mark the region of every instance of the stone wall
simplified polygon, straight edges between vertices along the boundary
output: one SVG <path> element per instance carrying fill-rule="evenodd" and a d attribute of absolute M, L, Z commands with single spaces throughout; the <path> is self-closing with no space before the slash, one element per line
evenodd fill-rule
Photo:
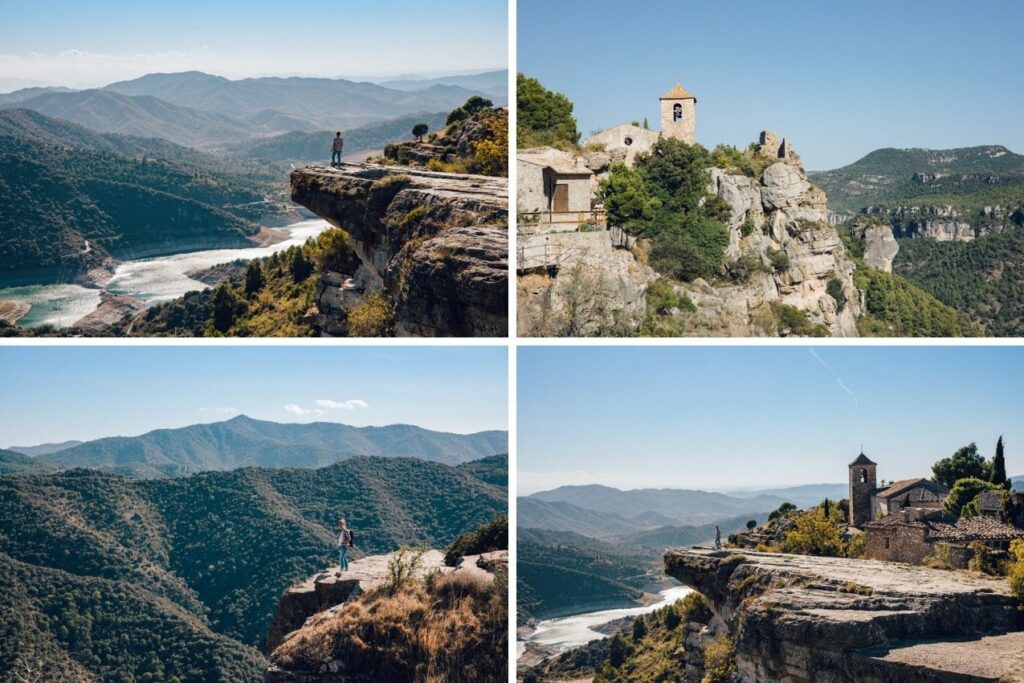
<path fill-rule="evenodd" d="M 922 564 L 925 558 L 932 554 L 933 548 L 927 539 L 927 532 L 926 528 L 902 525 L 894 525 L 881 528 L 868 527 L 864 532 L 866 540 L 865 555 L 867 559 L 906 563 L 911 564 Z"/>
<path fill-rule="evenodd" d="M 660 103 L 661 117 L 661 133 L 663 137 L 679 139 L 689 144 L 696 144 L 695 117 L 696 100 L 692 99 L 661 99 Z M 682 107 L 682 119 L 678 121 L 673 121 L 673 107 L 679 103 Z"/>

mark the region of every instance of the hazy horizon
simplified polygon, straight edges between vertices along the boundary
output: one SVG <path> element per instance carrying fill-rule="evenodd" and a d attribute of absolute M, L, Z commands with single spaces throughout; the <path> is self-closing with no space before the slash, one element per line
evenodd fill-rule
<path fill-rule="evenodd" d="M 973 441 L 985 457 L 991 457 L 998 436 L 1005 437 L 1008 474 L 1024 474 L 1024 347 L 740 346 L 716 347 L 530 347 L 519 348 L 517 394 L 518 491 L 521 496 L 566 485 L 600 484 L 621 489 L 676 488 L 711 490 L 762 489 L 846 482 L 848 464 L 862 450 L 879 465 L 877 478 L 888 481 L 931 476 L 931 464 Z"/>
<path fill-rule="evenodd" d="M 847 165 L 880 148 L 948 149 L 997 144 L 1024 152 L 1024 132 L 1017 114 L 1024 105 L 1024 55 L 1008 27 L 1024 25 L 1024 3 L 965 3 L 954 0 L 910 0 L 898 3 L 870 0 L 857 3 L 825 3 L 801 0 L 767 6 L 747 0 L 727 3 L 703 0 L 680 3 L 632 3 L 625 12 L 620 4 L 602 0 L 565 0 L 559 3 L 519 0 L 517 7 L 517 70 L 570 97 L 583 139 L 594 131 L 647 118 L 653 130 L 660 129 L 658 97 L 679 82 L 697 98 L 696 130 L 698 142 L 710 149 L 721 142 L 744 148 L 766 129 L 786 137 L 809 170 L 829 170 Z"/>
<path fill-rule="evenodd" d="M 125 0 L 101 0 L 91 3 L 55 0 L 45 3 L 5 3 L 0 9 L 0 91 L 43 86 L 89 89 L 151 73 L 170 73 L 195 70 L 235 79 L 269 76 L 298 76 L 371 80 L 394 79 L 414 74 L 426 77 L 507 69 L 507 4 L 502 0 L 436 0 L 426 12 L 416 0 L 388 0 L 369 4 L 350 0 L 335 0 L 308 9 L 269 0 L 226 0 L 212 4 L 194 0 L 136 3 Z"/>
<path fill-rule="evenodd" d="M 358 427 L 407 424 L 435 431 L 465 434 L 491 430 L 507 430 L 507 356 L 505 347 L 484 347 L 148 346 L 0 346 L 0 428 L 3 448 L 119 436 L 133 436 L 159 429 L 174 429 L 195 424 L 220 422 L 240 415 L 280 423 L 336 422 Z"/>
<path fill-rule="evenodd" d="M 403 80 L 428 80 L 447 77 L 470 76 L 500 71 L 508 71 L 504 65 L 490 68 L 473 69 L 466 71 L 411 73 L 400 73 L 377 76 L 307 74 L 262 74 L 233 78 L 219 74 L 200 70 L 168 71 L 156 71 L 142 74 L 136 78 L 153 75 L 170 75 L 190 73 L 201 73 L 205 75 L 225 78 L 230 81 L 237 81 L 262 78 L 309 78 L 335 80 L 344 80 L 354 82 L 371 83 L 387 87 L 387 82 Z M 52 83 L 33 83 L 5 89 L 0 85 L 0 95 L 10 93 L 29 88 L 66 88 L 74 90 L 85 90 L 100 89 L 122 81 L 112 81 L 94 86 L 78 88 L 66 84 Z M 0 84 L 5 80 L 0 77 Z"/>

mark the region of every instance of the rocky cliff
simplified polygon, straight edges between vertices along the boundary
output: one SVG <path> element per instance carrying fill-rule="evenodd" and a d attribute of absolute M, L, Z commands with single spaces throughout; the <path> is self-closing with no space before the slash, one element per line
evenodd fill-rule
<path fill-rule="evenodd" d="M 327 570 L 287 589 L 283 595 L 265 644 L 270 663 L 265 675 L 266 683 L 380 683 L 404 678 L 381 673 L 381 660 L 387 660 L 389 648 L 400 649 L 400 631 L 415 631 L 417 621 L 426 621 L 426 616 L 412 593 L 391 597 L 405 613 L 384 615 L 390 606 L 383 604 L 362 604 L 363 600 L 388 583 L 391 573 L 389 565 L 397 555 L 370 556 L 350 563 L 348 571 Z M 436 586 L 440 577 L 449 576 L 447 591 L 453 586 L 490 586 L 498 575 L 507 575 L 508 552 L 504 550 L 463 557 L 455 567 L 446 566 L 442 551 L 428 550 L 411 574 L 412 581 L 423 581 L 431 577 Z M 395 617 L 402 623 L 384 623 L 386 619 Z M 426 667 L 426 662 L 411 662 L 412 666 Z M 472 625 L 464 624 L 460 628 L 471 629 Z"/>
<path fill-rule="evenodd" d="M 324 274 L 318 286 L 317 309 L 313 312 L 319 332 L 327 336 L 344 336 L 348 332 L 347 315 L 371 293 L 381 292 L 393 308 L 398 335 L 406 336 L 503 336 L 507 335 L 508 251 L 507 224 L 507 180 L 500 178 L 348 163 L 338 169 L 314 164 L 291 172 L 291 198 L 346 232 L 359 265 L 353 272 Z"/>
<path fill-rule="evenodd" d="M 882 562 L 766 553 L 695 550 L 669 550 L 664 557 L 666 573 L 705 594 L 713 614 L 703 622 L 686 625 L 686 680 L 700 681 L 704 674 L 703 649 L 724 633 L 735 645 L 736 680 L 746 683 L 834 683 L 877 682 L 932 683 L 942 681 L 987 682 L 1024 680 L 1024 637 L 1021 614 L 1004 581 L 971 574 Z"/>
<path fill-rule="evenodd" d="M 767 309 L 775 302 L 802 310 L 812 323 L 824 325 L 832 336 L 857 336 L 856 319 L 860 312 L 860 298 L 852 277 L 855 266 L 847 257 L 841 238 L 829 219 L 825 193 L 811 183 L 796 162 L 785 160 L 769 165 L 758 178 L 712 169 L 710 191 L 724 199 L 731 209 L 730 232 L 727 261 L 745 264 L 750 271 L 744 282 L 734 285 L 710 284 L 699 280 L 680 287 L 708 320 L 711 332 L 725 330 L 731 335 L 773 334 L 773 325 L 765 325 Z"/>

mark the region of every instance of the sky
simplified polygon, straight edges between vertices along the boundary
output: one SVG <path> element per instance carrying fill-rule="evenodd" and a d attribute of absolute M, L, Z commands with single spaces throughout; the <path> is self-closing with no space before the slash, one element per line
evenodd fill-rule
<path fill-rule="evenodd" d="M 852 163 L 874 149 L 889 147 L 949 148 L 1000 143 L 1019 153 L 1024 152 L 1024 126 L 1019 125 L 1024 104 L 1024 54 L 1018 37 L 1024 22 L 1024 3 L 1019 0 L 860 0 L 856 2 L 715 0 L 617 2 L 613 0 L 519 0 L 517 7 L 517 69 L 571 98 L 584 139 L 593 131 L 647 117 L 653 129 L 659 127 L 658 97 L 679 82 L 697 97 L 697 139 L 708 149 L 722 142 L 745 148 L 765 128 L 787 137 L 809 170 L 826 170 Z"/>
<path fill-rule="evenodd" d="M 517 407 L 518 491 L 521 496 L 567 484 L 602 484 L 622 489 L 655 487 L 710 489 L 761 488 L 847 481 L 847 466 L 862 449 L 877 464 L 879 481 L 931 476 L 931 464 L 972 441 L 990 458 L 1000 434 L 1005 438 L 1008 475 L 1024 474 L 1024 347 L 764 347 L 613 347 L 581 347 L 521 347 L 518 352 Z"/>
<path fill-rule="evenodd" d="M 358 426 L 404 423 L 440 431 L 463 433 L 507 428 L 507 359 L 505 347 L 446 347 L 172 346 L 70 346 L 22 347 L 2 346 L 0 358 L 0 448 L 144 433 L 153 429 L 220 421 L 240 415 L 283 423 L 329 421 Z"/>
<path fill-rule="evenodd" d="M 411 73 L 429 75 L 507 68 L 508 10 L 505 0 L 340 0 L 297 3 L 274 0 L 90 0 L 0 0 L 0 92 L 38 85 L 56 85 L 79 88 L 100 86 L 150 73 L 198 70 L 234 79 L 270 75 L 288 75 L 371 78 Z"/>

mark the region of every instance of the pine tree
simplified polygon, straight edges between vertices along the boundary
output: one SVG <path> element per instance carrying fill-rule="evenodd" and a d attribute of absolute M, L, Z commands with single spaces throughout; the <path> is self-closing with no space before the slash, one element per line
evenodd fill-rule
<path fill-rule="evenodd" d="M 1006 472 L 1004 452 L 1003 436 L 1000 436 L 997 442 L 996 449 L 992 464 L 992 470 L 990 482 L 999 486 L 1009 489 Z"/>

